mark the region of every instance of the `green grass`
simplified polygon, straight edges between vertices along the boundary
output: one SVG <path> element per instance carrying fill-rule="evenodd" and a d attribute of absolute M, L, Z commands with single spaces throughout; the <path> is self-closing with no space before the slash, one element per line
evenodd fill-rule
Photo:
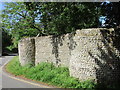
<path fill-rule="evenodd" d="M 22 75 L 26 77 L 27 78 L 34 80 L 43 82 L 47 83 L 51 85 L 53 85 L 64 88 L 88 88 L 92 89 L 95 88 L 95 84 L 96 85 L 92 80 L 88 80 L 83 82 L 81 82 L 75 78 L 71 77 L 70 77 L 68 68 L 64 67 L 55 67 L 53 64 L 49 63 L 45 63 L 45 62 L 33 67 L 31 66 L 26 66 L 22 67 L 19 62 L 18 57 L 19 56 L 15 57 L 7 64 L 6 69 L 9 72 L 13 73 L 15 75 Z"/>

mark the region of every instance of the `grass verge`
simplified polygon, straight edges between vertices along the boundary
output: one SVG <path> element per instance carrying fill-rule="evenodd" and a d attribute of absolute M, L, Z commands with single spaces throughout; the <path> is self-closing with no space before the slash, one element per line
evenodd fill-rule
<path fill-rule="evenodd" d="M 48 83 L 48 84 L 53 85 L 64 88 L 85 88 L 94 89 L 96 85 L 92 80 L 86 80 L 88 81 L 81 82 L 75 78 L 71 77 L 70 77 L 68 68 L 64 67 L 55 67 L 53 64 L 49 63 L 45 63 L 45 62 L 33 67 L 29 66 L 26 66 L 22 67 L 19 62 L 18 57 L 17 55 L 16 57 L 15 57 L 6 65 L 6 69 L 7 71 L 12 73 L 13 74 L 18 76 L 21 75 L 27 78 L 34 80 L 43 82 Z"/>

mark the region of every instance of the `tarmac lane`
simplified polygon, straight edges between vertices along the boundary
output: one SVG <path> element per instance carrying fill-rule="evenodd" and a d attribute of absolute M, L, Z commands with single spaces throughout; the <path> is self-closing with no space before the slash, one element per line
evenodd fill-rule
<path fill-rule="evenodd" d="M 33 88 L 52 88 L 50 90 L 55 90 L 57 89 L 53 89 L 53 87 L 48 86 L 37 83 L 33 81 L 26 80 L 16 77 L 15 77 L 4 71 L 3 70 L 4 66 L 15 56 L 2 56 L 4 57 L 0 57 L 0 63 L 1 61 L 0 66 L 0 70 L 1 68 L 0 75 L 0 88 L 30 88 L 28 89 Z"/>

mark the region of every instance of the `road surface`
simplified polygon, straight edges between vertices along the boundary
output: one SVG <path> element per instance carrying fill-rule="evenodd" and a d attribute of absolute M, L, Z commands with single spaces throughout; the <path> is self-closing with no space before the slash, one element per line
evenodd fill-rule
<path fill-rule="evenodd" d="M 3 71 L 2 69 L 6 63 L 10 61 L 14 56 L 3 56 L 5 57 L 0 57 L 0 69 L 1 67 L 0 76 L 1 74 L 0 79 L 0 88 L 52 88 L 50 90 L 56 90 L 54 89 L 53 88 L 54 87 L 47 86 L 40 84 L 37 83 L 32 81 L 27 80 L 27 81 L 23 79 L 17 78 Z"/>

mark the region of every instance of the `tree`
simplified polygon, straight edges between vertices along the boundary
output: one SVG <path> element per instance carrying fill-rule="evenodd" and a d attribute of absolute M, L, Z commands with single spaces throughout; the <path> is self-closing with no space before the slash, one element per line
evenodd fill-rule
<path fill-rule="evenodd" d="M 2 32 L 2 52 L 4 52 L 8 51 L 7 48 L 9 46 L 12 44 L 11 39 L 11 34 L 10 36 L 8 31 L 3 29 Z"/>
<path fill-rule="evenodd" d="M 107 2 L 103 3 L 102 7 L 103 11 L 102 9 L 103 12 L 104 10 L 103 15 L 108 17 L 105 18 L 107 19 L 106 22 L 106 27 L 119 27 L 120 29 L 120 13 L 119 15 L 120 7 L 120 2 L 114 2 L 106 3 Z"/>
<path fill-rule="evenodd" d="M 79 28 L 79 29 L 83 28 L 98 27 L 98 22 L 99 24 L 98 20 L 100 15 L 101 15 L 101 11 L 99 7 L 100 5 L 100 3 L 90 3 L 74 2 L 46 2 L 42 3 L 30 2 L 29 3 L 25 2 L 26 6 L 28 10 L 31 10 L 30 7 L 34 7 L 36 5 L 39 7 L 33 9 L 37 9 L 38 11 L 41 15 L 40 22 L 41 20 L 42 25 L 44 28 L 44 33 L 47 35 L 51 34 L 55 35 L 62 34 L 66 33 L 71 32 Z"/>
<path fill-rule="evenodd" d="M 2 28 L 9 31 L 12 36 L 13 46 L 14 47 L 16 48 L 18 43 L 18 39 L 19 41 L 22 37 L 35 36 L 39 33 L 41 33 L 39 25 L 35 23 L 35 21 L 37 18 L 37 14 L 33 14 L 35 13 L 35 11 L 31 12 L 33 11 L 27 11 L 27 10 L 23 2 L 13 2 L 9 3 L 4 3 L 6 4 L 5 9 L 6 10 L 3 10 L 1 17 L 2 15 Z"/>
<path fill-rule="evenodd" d="M 3 20 L 2 25 L 3 23 L 2 28 L 6 30 L 9 30 L 12 37 L 13 45 L 13 47 L 17 47 L 18 41 L 19 40 L 24 37 L 28 37 L 37 36 L 38 34 L 43 35 L 56 35 L 68 33 L 73 31 L 77 29 L 85 28 L 98 27 L 98 21 L 99 17 L 101 14 L 101 9 L 99 8 L 100 4 L 101 3 L 97 3 L 91 2 L 93 3 L 72 2 L 60 2 L 62 3 L 56 2 L 12 2 L 10 3 L 6 3 L 5 10 L 3 10 L 2 14 Z"/>

